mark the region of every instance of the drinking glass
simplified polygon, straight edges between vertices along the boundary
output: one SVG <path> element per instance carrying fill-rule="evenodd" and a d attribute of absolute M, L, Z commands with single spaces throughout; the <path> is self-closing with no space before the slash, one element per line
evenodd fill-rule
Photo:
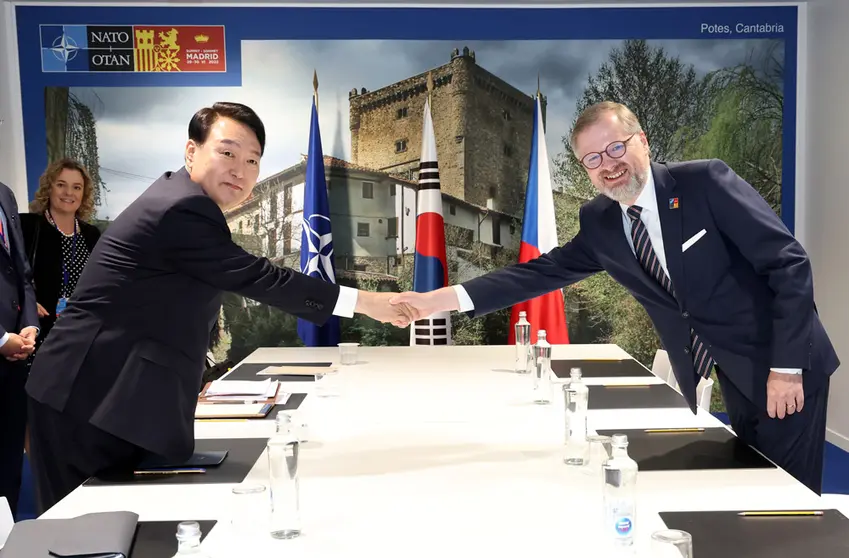
<path fill-rule="evenodd" d="M 651 553 L 652 558 L 693 558 L 692 539 L 690 533 L 681 530 L 671 529 L 666 529 L 652 533 L 651 540 Z"/>
<path fill-rule="evenodd" d="M 270 494 L 265 485 L 253 483 L 243 483 L 233 488 L 231 492 L 231 527 L 236 538 L 250 538 L 266 534 L 268 523 L 270 519 L 271 505 Z"/>

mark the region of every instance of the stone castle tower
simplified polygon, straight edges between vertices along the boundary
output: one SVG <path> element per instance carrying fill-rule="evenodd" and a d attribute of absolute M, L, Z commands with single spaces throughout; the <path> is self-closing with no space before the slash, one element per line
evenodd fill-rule
<path fill-rule="evenodd" d="M 534 99 L 477 65 L 474 52 L 467 48 L 453 50 L 450 63 L 431 70 L 434 85 L 431 107 L 440 171 L 441 189 L 446 193 L 474 204 L 521 216 L 528 173 L 533 127 Z M 427 71 L 374 91 L 352 89 L 349 95 L 352 162 L 369 168 L 417 177 L 420 154 L 424 104 L 427 97 Z M 544 122 L 546 101 L 543 96 L 542 103 Z"/>

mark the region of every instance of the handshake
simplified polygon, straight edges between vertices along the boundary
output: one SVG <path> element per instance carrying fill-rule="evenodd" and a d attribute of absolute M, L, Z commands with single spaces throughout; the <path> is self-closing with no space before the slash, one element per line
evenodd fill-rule
<path fill-rule="evenodd" d="M 359 290 L 355 312 L 363 314 L 383 323 L 391 323 L 398 327 L 403 328 L 418 320 L 440 312 L 459 310 L 459 301 L 453 288 L 447 287 L 425 293 L 410 292 L 398 293 L 378 293 Z"/>

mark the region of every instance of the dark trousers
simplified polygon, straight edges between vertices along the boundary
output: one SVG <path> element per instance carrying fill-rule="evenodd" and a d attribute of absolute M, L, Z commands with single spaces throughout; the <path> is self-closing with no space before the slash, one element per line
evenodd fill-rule
<path fill-rule="evenodd" d="M 31 465 L 35 481 L 39 515 L 45 512 L 91 477 L 111 471 L 132 468 L 145 457 L 146 452 L 134 445 L 97 428 L 88 423 L 56 410 L 29 397 L 29 413 Z"/>
<path fill-rule="evenodd" d="M 740 439 L 752 446 L 817 494 L 821 496 L 829 380 L 821 388 L 810 394 L 806 393 L 803 410 L 783 418 L 770 418 L 766 411 L 758 408 L 741 393 L 718 367 L 717 374 L 732 428 Z"/>
<path fill-rule="evenodd" d="M 24 450 L 24 443 L 27 420 L 27 399 L 25 388 L 27 377 L 27 369 L 24 362 L 10 362 L 1 357 L 3 361 L 0 365 L 0 496 L 6 497 L 13 515 L 17 520 L 17 509 L 21 484 Z"/>

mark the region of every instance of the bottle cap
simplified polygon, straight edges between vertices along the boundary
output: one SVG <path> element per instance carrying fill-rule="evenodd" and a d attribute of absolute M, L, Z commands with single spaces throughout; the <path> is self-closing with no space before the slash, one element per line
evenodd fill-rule
<path fill-rule="evenodd" d="M 623 434 L 614 434 L 611 439 L 612 445 L 619 447 L 628 447 L 628 442 L 627 435 Z"/>
<path fill-rule="evenodd" d="M 546 330 L 540 329 L 538 332 L 538 339 L 546 339 L 547 333 L 546 335 Z"/>
<path fill-rule="evenodd" d="M 179 540 L 184 540 L 197 537 L 200 537 L 201 533 L 199 523 L 195 521 L 185 521 L 178 524 L 177 534 L 176 535 Z"/>
<path fill-rule="evenodd" d="M 570 369 L 570 376 L 573 378 L 580 378 L 582 375 L 581 368 L 577 367 L 574 367 Z"/>
<path fill-rule="evenodd" d="M 527 315 L 526 311 L 520 311 L 519 314 L 520 317 L 526 317 Z"/>

